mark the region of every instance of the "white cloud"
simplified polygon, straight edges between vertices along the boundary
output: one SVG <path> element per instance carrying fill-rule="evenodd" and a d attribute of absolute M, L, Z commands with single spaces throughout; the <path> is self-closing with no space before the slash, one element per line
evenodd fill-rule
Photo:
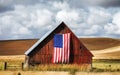
<path fill-rule="evenodd" d="M 0 37 L 0 39 L 7 39 L 14 38 L 12 39 L 25 38 L 38 38 L 43 36 L 44 34 L 45 33 L 51 29 L 56 25 L 57 25 L 62 21 L 64 21 L 71 29 L 77 36 L 112 36 L 116 37 L 120 36 L 120 12 L 118 12 L 120 9 L 120 8 L 112 8 L 94 7 L 80 8 L 78 7 L 76 8 L 70 5 L 68 1 L 63 2 L 55 1 L 52 2 L 48 1 L 49 2 L 40 1 L 38 0 L 38 4 L 37 2 L 32 4 L 33 1 L 31 0 L 30 1 L 26 0 L 24 5 L 23 1 L 20 3 L 18 2 L 20 1 L 14 2 L 11 0 L 11 1 L 8 6 L 12 5 L 13 7 L 14 5 L 14 10 L 3 12 L 5 13 L 0 13 L 0 35 L 3 37 Z"/>
<path fill-rule="evenodd" d="M 114 24 L 108 24 L 104 26 L 104 28 L 106 32 L 105 32 L 107 35 L 112 34 L 116 34 L 116 32 L 118 29 L 118 27 Z"/>
<path fill-rule="evenodd" d="M 2 31 L 0 27 L 0 35 L 2 35 Z"/>
<path fill-rule="evenodd" d="M 79 18 L 79 13 L 77 11 L 73 10 L 62 10 L 58 12 L 56 16 L 56 20 L 58 21 L 62 21 L 69 22 L 73 21 L 73 22 L 78 20 Z"/>
<path fill-rule="evenodd" d="M 115 30 L 117 35 L 118 33 L 120 36 L 120 11 L 118 12 L 113 16 L 113 20 L 112 23 L 115 24 L 116 30 Z"/>
<path fill-rule="evenodd" d="M 31 34 L 31 31 L 28 29 L 24 27 L 20 27 L 17 31 L 13 32 L 13 34 L 18 34 L 27 35 Z"/>
<path fill-rule="evenodd" d="M 41 9 L 43 10 L 36 10 L 36 12 L 33 12 L 34 17 L 33 15 L 34 18 L 35 16 L 34 20 L 32 20 L 33 23 L 31 24 L 35 26 L 32 27 L 37 28 L 44 26 L 48 26 L 49 23 L 52 22 L 52 14 L 49 10 L 45 9 Z M 31 19 L 32 19 L 32 18 L 31 17 Z"/>
<path fill-rule="evenodd" d="M 88 18 L 87 23 L 91 25 L 98 24 L 103 25 L 109 22 L 111 18 L 111 14 L 109 12 L 105 11 L 105 9 L 97 7 L 98 8 L 89 8 L 90 12 Z"/>
<path fill-rule="evenodd" d="M 102 30 L 101 26 L 97 25 L 92 25 L 90 28 L 85 30 L 84 33 L 86 35 L 92 35 L 97 34 Z"/>
<path fill-rule="evenodd" d="M 53 8 L 54 7 L 57 9 L 68 9 L 69 7 L 68 3 L 66 2 L 61 3 L 63 2 L 53 2 L 52 6 L 53 4 Z"/>
<path fill-rule="evenodd" d="M 49 26 L 52 22 L 52 14 L 53 16 L 52 12 L 45 8 L 42 9 L 37 6 L 39 5 L 33 6 L 29 6 L 17 5 L 16 4 L 15 9 L 16 10 L 8 12 L 1 14 L 0 15 L 1 16 L 0 20 L 0 24 L 1 26 L 0 27 L 4 30 L 0 33 L 2 34 L 3 33 L 11 34 L 9 35 L 12 39 L 13 36 L 16 36 L 13 38 L 21 38 L 22 35 L 22 39 L 24 37 L 26 37 L 26 35 L 30 35 L 34 36 L 33 35 L 35 36 L 38 32 L 39 33 L 44 31 L 44 29 L 43 27 L 47 28 L 51 26 Z M 35 34 L 34 33 L 35 31 L 37 33 Z M 9 29 L 9 33 L 8 31 Z"/>
<path fill-rule="evenodd" d="M 45 26 L 49 24 L 51 21 L 52 23 L 52 19 L 53 13 L 49 10 L 45 8 L 39 8 L 39 5 L 34 5 L 36 6 L 24 7 L 26 6 L 22 7 L 24 6 L 20 7 L 22 6 L 17 6 L 16 8 L 16 12 L 17 12 L 19 16 L 20 14 L 21 19 L 26 19 L 23 21 L 23 25 L 24 23 L 27 27 L 40 28 L 43 26 Z"/>
<path fill-rule="evenodd" d="M 120 26 L 120 11 L 118 12 L 114 15 L 113 16 L 113 21 L 111 21 L 115 24 Z"/>

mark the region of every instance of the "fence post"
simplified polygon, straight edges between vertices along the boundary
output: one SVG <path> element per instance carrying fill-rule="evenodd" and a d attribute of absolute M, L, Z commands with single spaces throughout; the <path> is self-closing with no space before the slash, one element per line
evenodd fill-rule
<path fill-rule="evenodd" d="M 21 75 L 20 71 L 18 74 L 19 75 Z"/>
<path fill-rule="evenodd" d="M 5 62 L 4 65 L 4 70 L 8 69 L 7 68 L 7 62 Z"/>
<path fill-rule="evenodd" d="M 24 68 L 24 63 L 22 63 L 22 71 Z"/>

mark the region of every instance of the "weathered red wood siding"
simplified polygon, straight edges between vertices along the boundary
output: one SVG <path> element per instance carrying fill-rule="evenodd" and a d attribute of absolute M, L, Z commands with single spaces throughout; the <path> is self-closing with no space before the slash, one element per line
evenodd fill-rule
<path fill-rule="evenodd" d="M 90 52 L 88 50 L 79 40 L 73 33 L 69 28 L 63 25 L 60 25 L 58 28 L 53 31 L 51 35 L 50 35 L 44 40 L 43 41 L 43 42 L 36 47 L 34 51 L 29 54 L 29 64 L 51 64 L 52 62 L 54 50 L 53 45 L 53 38 L 54 34 L 60 34 L 67 33 L 71 33 L 71 38 L 70 45 L 71 43 L 70 48 L 70 64 L 91 64 L 92 62 L 91 60 L 92 56 Z"/>

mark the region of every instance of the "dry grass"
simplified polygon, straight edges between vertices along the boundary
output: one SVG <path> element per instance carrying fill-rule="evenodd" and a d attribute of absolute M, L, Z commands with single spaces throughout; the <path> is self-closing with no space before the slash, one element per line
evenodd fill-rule
<path fill-rule="evenodd" d="M 19 68 L 16 72 L 16 70 L 12 70 L 11 72 L 11 70 L 3 71 L 1 69 L 0 74 L 1 75 L 119 75 L 120 73 L 120 65 L 119 61 L 113 62 L 115 61 L 109 60 L 110 61 L 104 60 L 106 61 L 94 61 L 93 64 L 93 70 L 84 72 L 83 70 L 81 73 L 81 69 L 84 70 L 81 66 L 80 68 L 79 65 L 67 65 L 63 64 L 57 65 L 59 64 L 53 65 L 41 65 L 33 67 L 32 66 L 29 70 L 23 71 L 20 69 Z M 18 63 L 25 61 L 23 60 L 24 56 L 13 56 L 8 58 L 4 56 L 4 58 L 1 57 L 0 62 L 1 60 L 0 64 L 0 68 L 3 64 L 2 60 L 3 61 L 8 61 L 9 63 L 10 64 L 15 64 L 13 65 L 18 64 L 20 64 Z M 11 58 L 13 59 L 10 59 Z"/>
<path fill-rule="evenodd" d="M 120 73 L 118 72 L 76 72 L 75 75 L 120 75 Z"/>
<path fill-rule="evenodd" d="M 93 66 L 94 70 L 92 71 L 103 72 L 110 72 L 108 71 L 113 72 L 120 72 L 120 63 L 119 62 L 117 63 L 110 63 L 101 62 L 97 63 L 93 63 Z"/>
<path fill-rule="evenodd" d="M 57 65 L 59 64 L 53 65 L 54 64 L 51 64 L 47 65 L 39 65 L 34 67 L 30 67 L 32 68 L 28 70 L 43 71 L 73 71 L 71 72 L 78 71 L 83 71 L 87 68 L 87 65 L 83 65 L 86 66 L 86 67 L 83 68 L 82 66 L 78 65 L 74 64 L 76 65 L 69 65 L 61 64 Z M 94 71 L 111 71 L 109 70 L 114 71 L 120 71 L 120 59 L 119 61 L 115 61 L 110 59 L 111 60 L 106 60 L 101 62 L 100 60 L 94 61 L 93 60 L 93 64 L 92 64 L 94 68 L 93 72 Z M 19 55 L 21 56 L 1 56 L 0 59 L 0 70 L 3 70 L 4 64 L 5 61 L 6 63 L 7 61 L 8 65 L 14 65 L 12 66 L 16 65 L 14 66 L 19 65 L 21 66 L 21 63 L 25 61 L 24 60 L 25 56 L 23 55 Z M 111 67 L 108 66 L 111 65 Z"/>
<path fill-rule="evenodd" d="M 0 71 L 0 75 L 20 75 L 18 74 L 23 75 L 119 75 L 120 73 L 118 72 L 77 72 L 74 74 L 70 74 L 69 72 L 65 72 L 61 71 L 63 72 L 56 71 L 58 72 L 54 71 L 41 71 L 43 72 L 39 71 Z"/>
<path fill-rule="evenodd" d="M 81 71 L 85 71 L 90 70 L 90 67 L 86 64 L 81 65 L 75 64 L 48 64 L 46 65 L 42 65 L 34 66 L 30 66 L 30 69 L 28 70 L 32 70 L 33 72 L 33 70 L 38 71 L 68 71 L 72 72 Z"/>
<path fill-rule="evenodd" d="M 47 71 L 42 72 L 38 71 L 0 71 L 0 75 L 70 75 L 69 72 L 61 72 Z"/>
<path fill-rule="evenodd" d="M 9 55 L 5 56 L 0 56 L 0 62 L 7 62 L 10 61 L 8 62 L 13 61 L 24 61 L 25 57 L 25 55 Z"/>
<path fill-rule="evenodd" d="M 4 70 L 4 66 L 5 62 L 7 62 L 7 66 L 14 66 L 13 69 L 14 68 L 13 70 L 17 70 L 17 68 L 16 65 L 17 66 L 21 66 L 24 61 L 25 57 L 24 55 L 9 55 L 7 56 L 0 56 L 0 70 Z M 15 67 L 14 69 L 15 66 L 16 67 L 16 69 Z M 20 68 L 21 67 L 19 67 L 19 68 Z"/>

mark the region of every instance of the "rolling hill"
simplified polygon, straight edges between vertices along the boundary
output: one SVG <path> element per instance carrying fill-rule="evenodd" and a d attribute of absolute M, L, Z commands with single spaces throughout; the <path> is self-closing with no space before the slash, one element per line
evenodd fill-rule
<path fill-rule="evenodd" d="M 93 53 L 94 57 L 94 59 L 120 59 L 120 39 L 106 38 L 80 38 L 80 41 Z M 30 48 L 38 39 L 21 39 L 19 40 L 1 40 L 0 43 L 0 56 L 13 55 L 24 55 L 24 52 Z"/>
<path fill-rule="evenodd" d="M 96 50 L 90 51 L 93 53 L 94 57 L 94 59 L 120 59 L 120 46 L 116 46 L 116 47 L 107 48 L 107 49 Z"/>
<path fill-rule="evenodd" d="M 86 47 L 91 50 L 98 50 L 105 49 L 113 47 L 120 46 L 120 39 L 106 38 L 80 38 L 80 41 L 83 42 Z"/>
<path fill-rule="evenodd" d="M 84 44 L 92 53 L 94 55 L 93 59 L 120 59 L 120 39 L 106 38 L 80 38 L 80 39 Z"/>
<path fill-rule="evenodd" d="M 38 39 L 22 39 L 20 40 L 1 40 L 0 43 L 0 55 L 24 55 L 24 52 L 30 48 L 37 40 Z"/>

